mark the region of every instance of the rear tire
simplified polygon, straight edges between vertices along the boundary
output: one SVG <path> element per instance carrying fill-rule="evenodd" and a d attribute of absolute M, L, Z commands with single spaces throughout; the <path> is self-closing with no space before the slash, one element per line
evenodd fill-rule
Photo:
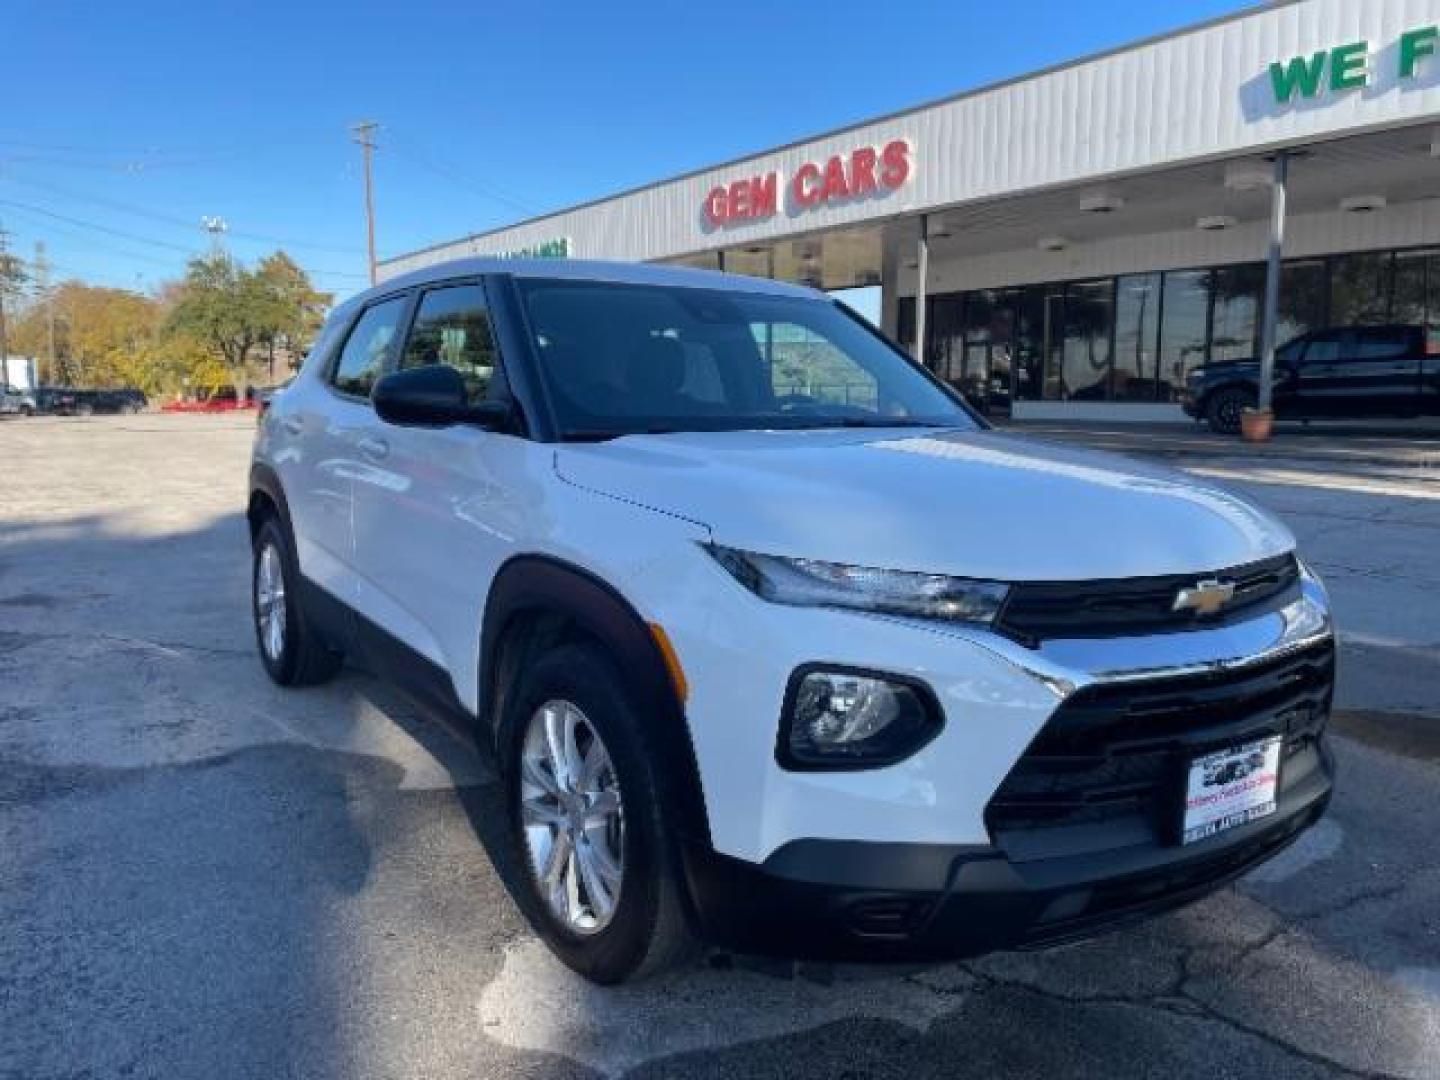
<path fill-rule="evenodd" d="M 292 687 L 318 684 L 332 678 L 342 665 L 343 656 L 332 650 L 315 632 L 304 611 L 299 588 L 300 574 L 287 533 L 275 516 L 265 519 L 255 536 L 252 572 L 252 613 L 257 645 L 262 663 L 272 680 L 282 686 Z"/>
<path fill-rule="evenodd" d="M 508 834 L 520 907 L 543 940 L 563 963 L 595 983 L 610 984 L 650 977 L 678 964 L 694 951 L 671 836 L 656 774 L 660 768 L 623 679 L 606 653 L 595 645 L 573 644 L 550 649 L 519 673 L 513 692 L 507 694 L 499 742 L 509 818 Z"/>
<path fill-rule="evenodd" d="M 1256 404 L 1256 396 L 1249 390 L 1238 386 L 1217 391 L 1210 398 L 1206 407 L 1206 419 L 1211 430 L 1218 434 L 1238 434 L 1241 429 L 1241 413 L 1246 408 L 1253 408 Z"/>

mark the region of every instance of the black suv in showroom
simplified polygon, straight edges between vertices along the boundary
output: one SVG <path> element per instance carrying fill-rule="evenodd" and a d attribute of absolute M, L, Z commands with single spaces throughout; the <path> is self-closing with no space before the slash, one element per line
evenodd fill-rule
<path fill-rule="evenodd" d="M 1424 326 L 1415 325 L 1329 327 L 1301 335 L 1276 350 L 1273 389 L 1273 410 L 1279 419 L 1403 418 L 1440 414 L 1440 341 L 1431 341 Z M 1189 372 L 1181 401 L 1186 413 L 1220 433 L 1238 433 L 1242 409 L 1257 405 L 1260 363 L 1254 359 L 1208 363 Z"/>

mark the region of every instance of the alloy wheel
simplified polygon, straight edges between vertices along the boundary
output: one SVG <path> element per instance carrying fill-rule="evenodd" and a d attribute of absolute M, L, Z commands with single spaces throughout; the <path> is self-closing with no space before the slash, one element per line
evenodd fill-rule
<path fill-rule="evenodd" d="M 286 600 L 284 576 L 279 553 L 274 544 L 266 544 L 261 551 L 256 575 L 255 594 L 256 617 L 259 624 L 261 641 L 267 657 L 273 662 L 279 662 L 284 652 L 286 629 Z"/>
<path fill-rule="evenodd" d="M 534 879 L 551 914 L 571 932 L 585 937 L 602 931 L 614 917 L 624 877 L 624 815 L 620 789 L 611 758 L 596 729 L 578 706 L 566 700 L 549 700 L 536 709 L 528 722 L 521 751 L 520 818 Z"/>

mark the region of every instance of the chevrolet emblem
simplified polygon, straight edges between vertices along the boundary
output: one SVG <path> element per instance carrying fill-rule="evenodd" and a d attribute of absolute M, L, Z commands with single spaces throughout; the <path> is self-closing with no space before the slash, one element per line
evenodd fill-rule
<path fill-rule="evenodd" d="M 1173 612 L 1192 611 L 1201 616 L 1213 615 L 1222 609 L 1233 597 L 1235 590 L 1234 584 L 1216 579 L 1206 579 L 1193 586 L 1180 589 L 1176 596 L 1172 608 Z"/>

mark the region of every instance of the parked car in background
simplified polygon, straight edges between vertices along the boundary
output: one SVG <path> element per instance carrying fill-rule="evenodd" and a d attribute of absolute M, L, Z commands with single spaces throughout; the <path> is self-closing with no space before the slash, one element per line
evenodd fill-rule
<path fill-rule="evenodd" d="M 1276 350 L 1273 389 L 1273 410 L 1279 419 L 1395 418 L 1440 415 L 1440 346 L 1430 341 L 1425 328 L 1418 325 L 1331 327 L 1299 336 Z M 1220 433 L 1238 433 L 1242 411 L 1258 402 L 1259 364 L 1256 358 L 1206 364 L 1189 372 L 1181 403 L 1186 413 Z"/>
<path fill-rule="evenodd" d="M 28 391 L 10 387 L 0 387 L 0 415 L 21 415 L 30 416 L 36 413 L 36 404 L 34 396 Z"/>
<path fill-rule="evenodd" d="M 40 387 L 34 392 L 34 412 L 47 415 L 74 416 L 87 416 L 99 414 L 133 414 L 144 410 L 149 404 L 147 395 L 139 389 L 93 389 L 58 387 Z"/>
<path fill-rule="evenodd" d="M 78 400 L 77 392 L 70 388 L 47 386 L 41 386 L 35 390 L 36 412 L 42 415 L 58 415 L 63 416 L 76 415 Z"/>

